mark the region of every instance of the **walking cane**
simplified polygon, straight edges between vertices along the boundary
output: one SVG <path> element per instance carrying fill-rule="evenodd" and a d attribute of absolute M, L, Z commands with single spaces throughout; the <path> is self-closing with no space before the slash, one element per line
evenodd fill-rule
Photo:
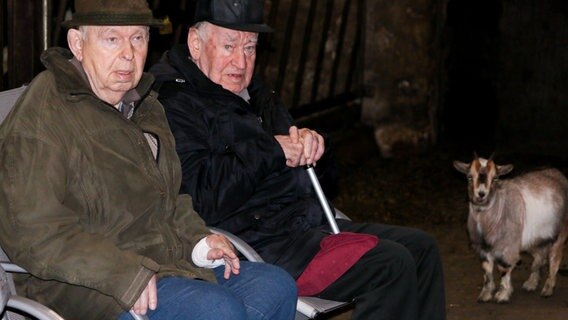
<path fill-rule="evenodd" d="M 336 221 L 334 215 L 324 194 L 316 174 L 314 169 L 312 165 L 306 165 L 306 169 L 318 198 L 321 205 L 325 213 L 327 219 L 331 227 L 333 234 L 337 234 L 340 232 Z"/>

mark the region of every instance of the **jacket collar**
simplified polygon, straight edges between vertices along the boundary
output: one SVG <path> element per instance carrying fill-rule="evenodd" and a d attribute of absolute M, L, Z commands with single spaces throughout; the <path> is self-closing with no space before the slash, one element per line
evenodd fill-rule
<path fill-rule="evenodd" d="M 63 48 L 56 47 L 45 50 L 41 55 L 41 60 L 45 67 L 55 74 L 57 81 L 56 86 L 60 92 L 70 96 L 90 95 L 96 97 L 91 88 L 81 64 L 77 61 L 69 50 Z M 152 75 L 147 73 L 143 73 L 142 77 L 137 86 L 125 94 L 124 101 L 129 102 L 137 101 L 149 93 L 154 79 Z"/>

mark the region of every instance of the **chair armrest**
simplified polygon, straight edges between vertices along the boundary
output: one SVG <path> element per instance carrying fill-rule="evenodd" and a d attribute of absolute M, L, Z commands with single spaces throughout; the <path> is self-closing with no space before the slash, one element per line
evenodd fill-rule
<path fill-rule="evenodd" d="M 13 263 L 5 261 L 0 261 L 0 267 L 6 271 L 6 272 L 15 273 L 28 273 L 26 270 L 19 266 Z"/>
<path fill-rule="evenodd" d="M 132 310 L 129 312 L 131 316 L 132 316 L 134 320 L 149 320 L 149 317 L 145 315 L 139 315 L 135 313 Z"/>
<path fill-rule="evenodd" d="M 265 262 L 262 258 L 252 247 L 242 240 L 236 236 L 229 232 L 218 228 L 213 227 L 209 227 L 209 229 L 212 233 L 219 234 L 223 235 L 228 238 L 239 252 L 248 260 L 254 262 Z"/>
<path fill-rule="evenodd" d="M 64 320 L 59 315 L 50 309 L 39 303 L 27 298 L 20 296 L 12 295 L 8 301 L 7 306 L 27 313 L 41 320 Z M 14 263 L 4 261 L 0 263 L 0 267 L 7 272 L 14 273 L 28 273 L 27 271 Z M 144 315 L 139 315 L 130 310 L 130 313 L 134 320 L 149 320 L 148 316 Z"/>
<path fill-rule="evenodd" d="M 299 296 L 297 304 L 297 310 L 309 319 L 313 319 L 319 317 L 317 315 L 326 314 L 335 310 L 346 307 L 352 304 L 354 302 L 342 302 L 317 298 L 318 297 Z"/>
<path fill-rule="evenodd" d="M 15 294 L 12 278 L 9 275 L 4 268 L 4 266 L 11 270 L 17 270 L 19 273 L 22 269 L 11 263 L 6 263 L 2 262 L 0 269 L 0 315 L 4 314 L 5 308 L 11 308 L 10 312 L 22 316 L 25 314 L 33 316 L 34 319 L 43 320 L 65 320 L 55 312 L 47 307 L 35 301 Z M 5 318 L 9 319 L 12 317 L 8 316 Z"/>
<path fill-rule="evenodd" d="M 52 310 L 41 304 L 37 302 L 27 298 L 21 296 L 13 295 L 9 298 L 7 303 L 7 307 L 22 311 L 40 320 L 65 320 Z"/>
<path fill-rule="evenodd" d="M 336 216 L 335 214 L 336 218 L 341 219 L 347 220 L 351 221 L 351 219 L 345 214 L 337 208 L 333 208 L 335 209 Z"/>

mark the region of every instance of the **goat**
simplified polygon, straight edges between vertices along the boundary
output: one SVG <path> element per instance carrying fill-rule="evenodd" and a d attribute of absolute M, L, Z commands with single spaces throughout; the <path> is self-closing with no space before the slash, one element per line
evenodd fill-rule
<path fill-rule="evenodd" d="M 537 288 L 540 278 L 540 269 L 548 262 L 548 276 L 540 294 L 543 298 L 553 295 L 557 274 L 562 258 L 563 250 L 568 232 L 568 180 L 559 170 L 552 168 L 529 172 L 511 179 L 498 179 L 513 170 L 513 165 L 496 165 L 491 156 L 488 160 L 475 155 L 471 163 L 453 162 L 454 168 L 468 177 L 469 212 L 467 228 L 472 248 L 480 255 L 482 269 L 484 273 L 484 285 L 478 297 L 478 302 L 488 302 L 493 300 L 499 303 L 509 302 L 512 294 L 511 273 L 519 261 L 522 252 L 529 252 L 533 258 L 529 278 L 523 283 L 523 289 L 533 291 Z M 494 295 L 495 285 L 493 275 L 494 263 L 501 273 L 500 287 Z"/>

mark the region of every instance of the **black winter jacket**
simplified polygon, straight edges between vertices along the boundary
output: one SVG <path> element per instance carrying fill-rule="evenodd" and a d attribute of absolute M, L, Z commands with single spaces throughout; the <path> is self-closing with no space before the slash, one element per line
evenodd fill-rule
<path fill-rule="evenodd" d="M 278 264 L 297 277 L 319 248 L 319 237 L 313 237 L 308 230 L 326 225 L 324 215 L 315 197 L 307 174 L 303 168 L 290 168 L 286 166 L 284 153 L 274 136 L 287 133 L 293 122 L 290 114 L 273 92 L 254 79 L 248 89 L 251 97 L 250 104 L 240 97 L 209 80 L 189 58 L 189 53 L 186 46 L 179 45 L 166 52 L 159 63 L 149 70 L 156 76 L 155 88 L 159 93 L 159 100 L 164 106 L 170 126 L 176 141 L 176 148 L 182 164 L 183 177 L 181 191 L 192 195 L 195 209 L 209 225 L 220 227 L 237 235 L 255 248 L 267 262 Z M 294 256 L 286 256 L 285 252 L 295 252 Z"/>

